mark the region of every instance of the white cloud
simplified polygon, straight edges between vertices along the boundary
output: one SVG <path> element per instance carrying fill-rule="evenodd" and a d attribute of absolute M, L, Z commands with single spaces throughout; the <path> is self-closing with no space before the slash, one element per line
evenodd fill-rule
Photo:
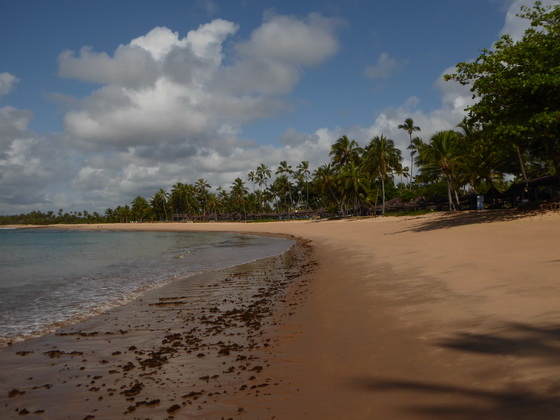
<path fill-rule="evenodd" d="M 20 110 L 7 106 L 0 108 L 0 157 L 5 156 L 10 147 L 12 142 L 14 139 L 25 135 L 27 130 L 28 125 L 32 119 L 33 115 L 29 110 Z"/>
<path fill-rule="evenodd" d="M 80 209 L 102 212 L 105 207 L 125 204 L 137 194 L 149 197 L 160 187 L 170 189 L 175 182 L 192 182 L 203 176 L 214 186 L 228 186 L 236 176 L 243 177 L 260 162 L 273 167 L 281 160 L 294 161 L 309 160 L 317 166 L 328 152 L 333 136 L 325 130 L 309 135 L 287 132 L 284 146 L 261 146 L 241 136 L 244 123 L 289 112 L 294 108 L 287 98 L 307 67 L 319 65 L 337 52 L 339 47 L 336 31 L 341 22 L 313 14 L 304 19 L 287 16 L 271 16 L 244 41 L 225 49 L 224 42 L 239 30 L 236 24 L 218 18 L 189 32 L 183 37 L 167 28 L 158 27 L 124 45 L 118 46 L 114 52 L 97 52 L 91 47 L 84 47 L 77 52 L 65 51 L 59 55 L 59 76 L 101 85 L 88 96 L 81 99 L 62 94 L 52 94 L 69 109 L 65 116 L 65 133 L 44 138 L 28 130 L 32 112 L 8 107 L 0 108 L 0 200 L 7 208 L 0 208 L 0 213 L 14 213 L 33 210 Z M 2 75 L 2 92 L 7 92 L 18 80 Z"/>
<path fill-rule="evenodd" d="M 304 68 L 321 63 L 337 52 L 339 47 L 335 32 L 341 22 L 313 14 L 304 19 L 287 16 L 272 16 L 252 33 L 247 41 L 238 44 L 231 50 L 238 53 L 226 61 L 223 43 L 239 29 L 234 23 L 218 19 L 191 31 L 183 38 L 166 28 L 159 27 L 117 48 L 114 54 L 94 53 L 88 47 L 77 54 L 66 52 L 59 57 L 60 75 L 104 84 L 81 102 L 79 108 L 68 112 L 65 117 L 66 133 L 75 145 L 93 156 L 107 155 L 105 159 L 90 159 L 73 181 L 74 188 L 87 190 L 100 185 L 110 185 L 111 191 L 123 191 L 135 184 L 141 189 L 168 183 L 170 179 L 187 181 L 190 176 L 199 177 L 204 173 L 218 181 L 241 175 L 240 170 L 253 163 L 263 150 L 241 138 L 243 124 L 290 111 L 292 107 L 285 97 L 299 81 Z M 268 163 L 273 155 L 282 159 L 282 151 L 275 149 L 264 159 Z M 136 70 L 132 69 L 135 63 L 142 64 Z"/>
<path fill-rule="evenodd" d="M 244 56 L 277 62 L 293 66 L 307 66 L 319 64 L 337 52 L 339 48 L 338 40 L 334 35 L 334 31 L 340 22 L 336 20 L 326 18 L 316 14 L 310 14 L 306 21 L 290 16 L 274 16 L 252 33 L 250 40 L 237 46 L 238 51 Z"/>
<path fill-rule="evenodd" d="M 505 24 L 500 33 L 510 35 L 515 40 L 519 40 L 523 37 L 524 31 L 530 27 L 530 20 L 520 18 L 516 15 L 522 13 L 521 8 L 523 6 L 531 7 L 535 2 L 532 0 L 514 0 L 512 4 L 509 7 L 506 14 Z M 541 0 L 541 3 L 545 6 L 560 5 L 559 0 Z"/>
<path fill-rule="evenodd" d="M 230 142 L 223 133 L 240 133 L 241 124 L 289 111 L 292 106 L 281 96 L 291 91 L 299 80 L 304 67 L 319 64 L 337 51 L 338 43 L 335 34 L 338 22 L 312 14 L 304 20 L 283 16 L 272 17 L 252 33 L 249 40 L 237 46 L 238 56 L 232 57 L 232 66 L 224 65 L 223 42 L 238 30 L 237 24 L 218 19 L 189 32 L 184 38 L 166 28 L 159 27 L 125 45 L 119 46 L 113 55 L 92 52 L 91 48 L 83 48 L 78 55 L 68 50 L 59 56 L 60 75 L 103 84 L 102 87 L 83 100 L 80 108 L 67 113 L 65 119 L 66 131 L 76 139 L 76 143 L 89 150 L 101 150 L 107 147 L 122 150 L 136 146 L 152 146 L 161 150 L 164 145 L 182 145 L 222 147 Z"/>
<path fill-rule="evenodd" d="M 378 58 L 375 64 L 367 67 L 364 71 L 364 75 L 369 79 L 386 79 L 390 77 L 392 73 L 404 67 L 406 63 L 402 61 L 399 61 L 391 57 L 388 52 L 382 52 Z"/>
<path fill-rule="evenodd" d="M 7 141 L 3 138 L 0 153 L 0 214 L 13 213 L 36 210 L 53 205 L 49 201 L 49 193 L 56 185 L 72 176 L 74 169 L 72 161 L 72 152 L 64 148 L 58 137 L 40 137 L 31 132 L 25 131 Z"/>
<path fill-rule="evenodd" d="M 2 72 L 4 73 L 0 73 L 0 96 L 4 95 L 10 92 L 14 86 L 16 84 L 20 81 L 18 78 L 11 74 L 6 72 Z"/>
<path fill-rule="evenodd" d="M 236 45 L 236 49 L 239 55 L 231 66 L 223 68 L 219 78 L 217 82 L 221 89 L 231 95 L 262 95 L 266 96 L 288 94 L 299 81 L 304 68 L 320 64 L 338 52 L 340 46 L 335 32 L 343 22 L 338 20 L 326 18 L 316 14 L 311 14 L 307 19 L 303 20 L 290 16 L 272 16 L 252 33 L 249 40 Z"/>

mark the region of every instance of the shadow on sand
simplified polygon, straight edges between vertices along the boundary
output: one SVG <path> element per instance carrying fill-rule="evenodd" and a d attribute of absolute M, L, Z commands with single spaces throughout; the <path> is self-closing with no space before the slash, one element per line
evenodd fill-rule
<path fill-rule="evenodd" d="M 411 381 L 365 378 L 356 378 L 351 386 L 362 390 L 379 393 L 384 392 L 388 393 L 395 392 L 401 394 L 404 402 L 403 410 L 413 418 L 417 417 L 439 419 L 560 419 L 560 384 L 555 372 L 560 363 L 560 326 L 556 325 L 534 326 L 521 323 L 509 323 L 498 329 L 492 334 L 476 334 L 460 332 L 448 338 L 437 341 L 432 345 L 466 353 L 475 353 L 502 357 L 507 356 L 515 358 L 530 359 L 531 366 L 539 368 L 541 372 L 549 372 L 544 379 L 539 379 L 539 391 L 529 389 L 521 384 L 515 383 L 516 371 L 504 372 L 504 376 L 510 376 L 514 379 L 509 381 L 498 377 L 477 388 L 422 381 Z"/>
<path fill-rule="evenodd" d="M 534 216 L 544 212 L 535 210 L 529 211 L 524 211 L 513 209 L 505 210 L 464 211 L 458 212 L 442 212 L 439 217 L 426 219 L 419 217 L 419 223 L 411 228 L 404 230 L 395 232 L 390 234 L 395 234 L 409 232 L 420 232 L 451 228 L 461 226 L 496 222 L 501 221 L 510 221 Z"/>
<path fill-rule="evenodd" d="M 461 420 L 482 419 L 486 420 L 555 419 L 560 418 L 560 403 L 557 397 L 542 396 L 527 390 L 495 391 L 418 381 L 406 381 L 360 378 L 356 378 L 352 386 L 356 389 L 378 393 L 398 393 L 402 399 L 402 418 L 419 418 Z"/>
<path fill-rule="evenodd" d="M 560 326 L 533 326 L 522 323 L 510 323 L 501 328 L 499 334 L 479 334 L 460 332 L 449 338 L 441 340 L 435 345 L 459 351 L 495 355 L 508 355 L 520 357 L 531 357 L 542 363 L 552 363 L 556 365 L 560 362 Z"/>

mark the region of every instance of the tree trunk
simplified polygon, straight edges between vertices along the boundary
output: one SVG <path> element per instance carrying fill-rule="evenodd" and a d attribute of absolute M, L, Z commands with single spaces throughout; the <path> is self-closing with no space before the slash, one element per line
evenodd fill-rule
<path fill-rule="evenodd" d="M 382 186 L 382 213 L 384 216 L 385 212 L 385 186 L 384 179 L 382 176 L 381 180 Z"/>
<path fill-rule="evenodd" d="M 525 169 L 525 165 L 523 161 L 521 153 L 519 147 L 515 146 L 514 146 L 517 152 L 518 157 L 520 165 L 522 172 L 523 177 L 525 184 L 525 191 L 528 192 L 528 181 Z"/>
<path fill-rule="evenodd" d="M 409 187 L 410 185 L 410 189 L 412 192 L 413 180 L 413 175 L 414 161 L 413 157 L 414 155 L 414 151 L 412 151 L 410 155 L 411 155 L 411 163 L 410 178 Z"/>
<path fill-rule="evenodd" d="M 447 176 L 448 195 L 448 199 L 449 211 L 455 210 L 452 197 L 451 182 L 450 178 L 451 177 Z"/>
<path fill-rule="evenodd" d="M 378 201 L 379 189 L 380 188 L 376 188 L 376 195 L 374 203 L 374 216 L 376 216 L 376 210 Z"/>
<path fill-rule="evenodd" d="M 454 193 L 457 205 L 458 210 L 459 209 L 461 208 L 460 206 L 460 202 L 457 190 L 455 189 L 454 188 Z"/>

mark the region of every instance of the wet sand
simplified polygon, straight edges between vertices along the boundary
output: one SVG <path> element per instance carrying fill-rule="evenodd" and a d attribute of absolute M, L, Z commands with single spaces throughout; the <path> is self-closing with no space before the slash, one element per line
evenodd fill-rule
<path fill-rule="evenodd" d="M 265 314 L 258 330 L 243 321 L 233 302 L 205 300 L 190 311 L 181 303 L 179 291 L 159 289 L 135 303 L 68 330 L 69 335 L 49 336 L 0 351 L 0 415 L 18 418 L 25 407 L 27 418 L 154 418 L 339 419 L 527 419 L 560 418 L 560 215 L 501 212 L 477 212 L 402 218 L 251 224 L 210 223 L 204 224 L 116 225 L 103 228 L 166 230 L 214 230 L 295 235 L 309 240 L 314 249 L 309 264 L 294 268 L 260 312 Z M 240 310 L 252 307 L 274 278 L 291 268 L 275 268 L 268 264 L 247 268 L 245 281 L 254 285 L 254 276 L 263 277 L 256 293 L 239 305 Z M 203 282 L 208 290 L 220 291 L 237 277 L 232 272 Z M 212 337 L 213 328 L 236 323 Z M 245 290 L 237 284 L 227 294 Z M 72 394 L 74 403 L 64 404 Z"/>
<path fill-rule="evenodd" d="M 145 294 L 142 298 L 81 323 L 62 328 L 53 334 L 13 345 L 0 351 L 0 418 L 84 419 L 99 418 L 229 418 L 246 413 L 243 402 L 247 398 L 271 399 L 275 389 L 280 390 L 287 387 L 271 368 L 276 357 L 272 349 L 277 338 L 272 334 L 282 324 L 289 323 L 290 314 L 288 308 L 302 302 L 313 265 L 309 255 L 310 249 L 303 241 L 283 255 L 223 270 L 206 272 L 186 278 Z"/>

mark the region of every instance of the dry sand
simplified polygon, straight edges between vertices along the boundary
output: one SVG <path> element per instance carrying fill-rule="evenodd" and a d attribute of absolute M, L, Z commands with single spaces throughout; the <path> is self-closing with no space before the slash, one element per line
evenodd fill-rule
<path fill-rule="evenodd" d="M 186 310 L 179 284 L 157 291 L 130 305 L 73 327 L 74 334 L 51 336 L 12 346 L 0 352 L 0 417 L 19 418 L 23 407 L 26 418 L 141 418 L 348 419 L 527 419 L 560 418 L 560 213 L 532 214 L 487 211 L 402 218 L 250 224 L 236 223 L 133 225 L 102 226 L 116 229 L 213 230 L 293 235 L 310 241 L 314 254 L 302 260 L 308 249 L 258 264 L 197 279 L 214 302 Z M 43 353 L 60 350 L 52 359 Z"/>

